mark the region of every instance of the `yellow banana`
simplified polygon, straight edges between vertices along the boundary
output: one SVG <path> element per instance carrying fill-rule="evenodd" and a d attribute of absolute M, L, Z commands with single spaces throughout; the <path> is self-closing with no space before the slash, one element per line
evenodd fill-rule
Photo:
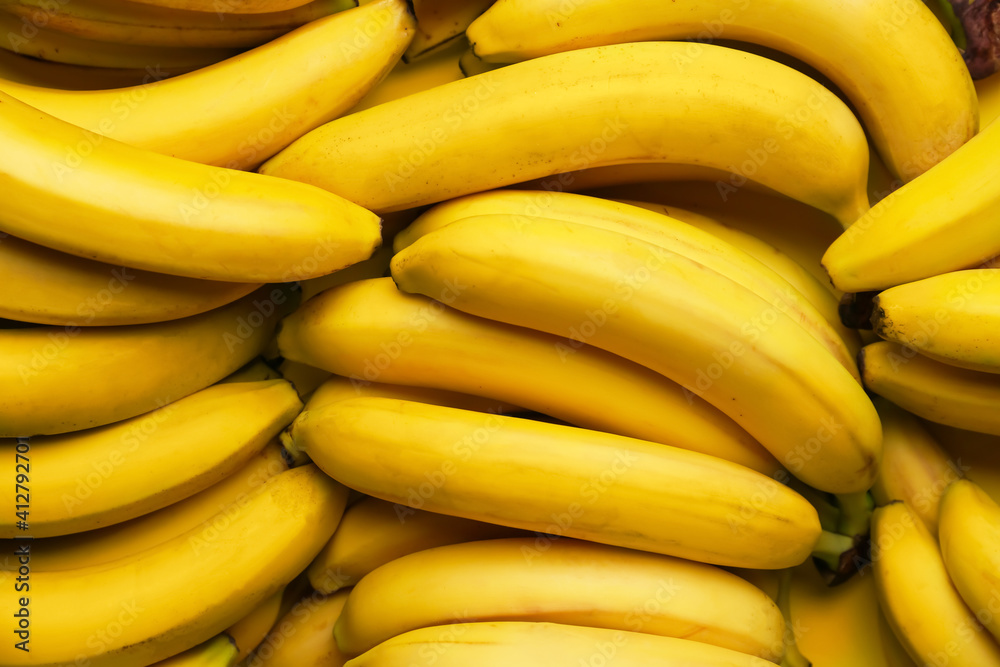
<path fill-rule="evenodd" d="M 364 396 L 380 396 L 497 414 L 508 414 L 514 412 L 524 412 L 525 410 L 515 405 L 474 395 L 416 386 L 397 385 L 374 382 L 359 383 L 343 376 L 332 375 L 319 386 L 309 399 L 305 409 L 317 409 L 335 401 Z"/>
<path fill-rule="evenodd" d="M 285 615 L 259 647 L 242 663 L 242 667 L 337 667 L 343 667 L 348 658 L 341 653 L 335 642 L 332 630 L 346 602 L 349 591 L 343 590 L 328 596 L 310 595 L 299 602 Z"/>
<path fill-rule="evenodd" d="M 996 435 L 1000 435 L 1000 415 L 996 408 L 1000 403 L 1000 375 L 959 368 L 926 357 L 909 348 L 887 341 L 881 341 L 864 346 L 859 358 L 864 384 L 869 389 L 908 411 L 924 419 L 963 429 Z"/>
<path fill-rule="evenodd" d="M 130 0 L 141 4 L 173 9 L 217 13 L 249 14 L 278 12 L 291 10 L 307 4 L 312 0 Z"/>
<path fill-rule="evenodd" d="M 918 0 L 855 0 L 839 3 L 810 0 L 789 0 L 761 3 L 750 0 L 724 0 L 694 4 L 651 0 L 575 0 L 571 5 L 558 0 L 499 0 L 466 31 L 477 55 L 488 62 L 513 62 L 574 49 L 625 42 L 671 39 L 697 39 L 677 55 L 677 67 L 690 66 L 705 54 L 706 43 L 721 39 L 759 44 L 791 55 L 825 74 L 850 99 L 893 173 L 910 181 L 972 138 L 978 128 L 975 89 L 962 57 L 932 12 Z"/>
<path fill-rule="evenodd" d="M 0 331 L 0 385 L 9 388 L 0 395 L 0 437 L 47 435 L 77 431 L 134 417 L 175 401 L 215 383 L 259 355 L 272 334 L 277 321 L 288 311 L 292 298 L 286 290 L 266 286 L 235 302 L 199 315 L 163 323 L 110 327 L 38 327 Z"/>
<path fill-rule="evenodd" d="M 981 126 L 985 127 L 1000 116 L 1000 74 L 995 74 L 985 78 L 974 81 L 977 94 Z"/>
<path fill-rule="evenodd" d="M 671 251 L 697 262 L 743 286 L 797 321 L 860 381 L 855 362 L 856 349 L 851 351 L 837 329 L 830 324 L 831 317 L 825 315 L 781 275 L 748 252 L 713 233 L 683 220 L 624 202 L 607 200 L 573 193 L 501 190 L 470 195 L 437 205 L 422 215 L 394 238 L 394 249 L 398 252 L 418 238 L 459 219 L 481 215 L 500 214 L 518 216 L 533 216 L 578 223 L 622 233 Z M 834 301 L 827 310 L 832 309 L 832 319 L 839 319 Z"/>
<path fill-rule="evenodd" d="M 925 428 L 929 431 L 948 453 L 963 476 L 972 479 L 994 499 L 1000 499 L 1000 436 L 981 433 L 956 428 L 921 419 Z"/>
<path fill-rule="evenodd" d="M 441 85 L 465 78 L 459 66 L 459 57 L 469 46 L 463 37 L 452 41 L 451 45 L 427 55 L 412 63 L 400 61 L 382 81 L 359 101 L 348 113 L 353 113 Z M 419 27 L 411 46 L 420 35 Z"/>
<path fill-rule="evenodd" d="M 11 667 L 66 664 L 85 658 L 94 667 L 148 664 L 185 650 L 216 635 L 295 577 L 310 561 L 333 533 L 346 502 L 347 490 L 311 465 L 283 473 L 266 482 L 228 522 L 212 535 L 196 529 L 153 548 L 109 564 L 74 570 L 32 573 L 26 595 L 31 595 L 28 607 L 12 594 L 0 600 L 0 613 L 8 618 L 28 617 L 29 631 L 17 640 L 29 641 L 30 652 L 20 650 L 10 641 L 0 644 L 0 662 Z M 14 573 L 1 572 L 4 588 L 13 588 Z"/>
<path fill-rule="evenodd" d="M 922 354 L 943 362 L 964 368 L 991 373 L 1000 373 L 1000 268 L 981 268 L 972 270 L 955 271 L 892 287 L 879 293 L 874 299 L 871 321 L 876 333 L 883 338 L 917 350 Z"/>
<path fill-rule="evenodd" d="M 940 544 L 945 566 L 956 588 L 977 619 L 1000 642 L 1000 582 L 997 575 L 1000 570 L 1000 506 L 976 484 L 969 480 L 958 480 L 949 486 L 941 500 L 940 523 Z"/>
<path fill-rule="evenodd" d="M 823 257 L 823 263 L 835 285 L 846 292 L 879 290 L 978 265 L 1000 254 L 1000 236 L 996 233 L 993 214 L 1000 199 L 1000 185 L 992 176 L 991 170 L 1000 147 L 1000 123 L 993 122 L 961 148 L 917 179 L 906 184 L 879 202 L 831 245 Z"/>
<path fill-rule="evenodd" d="M 145 68 L 132 67 L 124 68 L 91 67 L 50 62 L 17 54 L 0 47 L 0 79 L 28 85 L 67 90 L 93 90 L 126 87 L 164 79 L 194 69 L 194 67 L 165 69 L 152 66 Z"/>
<path fill-rule="evenodd" d="M 43 21 L 46 28 L 83 38 L 102 42 L 169 47 L 221 47 L 244 48 L 257 46 L 280 36 L 311 21 L 357 6 L 356 0 L 315 0 L 301 7 L 283 12 L 263 14 L 246 14 L 210 13 L 160 8 L 130 1 L 123 3 L 110 0 L 76 0 L 72 2 L 52 4 L 39 0 L 1 0 L 0 10 L 28 20 Z"/>
<path fill-rule="evenodd" d="M 921 665 L 947 665 L 951 667 L 995 667 L 1000 664 L 1000 647 L 980 624 L 973 612 L 965 604 L 951 581 L 935 539 L 905 503 L 899 502 L 876 509 L 873 516 L 872 553 L 875 580 L 882 610 L 898 638 L 914 661 Z"/>
<path fill-rule="evenodd" d="M 878 619 L 878 626 L 882 649 L 882 656 L 884 660 L 885 667 L 919 667 L 909 655 L 895 634 L 884 614 L 879 608 Z"/>
<path fill-rule="evenodd" d="M 254 382 L 265 380 L 283 379 L 281 373 L 275 370 L 261 357 L 257 357 L 233 373 L 220 380 L 218 384 L 227 383 Z"/>
<path fill-rule="evenodd" d="M 302 300 L 306 301 L 325 290 L 345 283 L 387 276 L 389 272 L 389 265 L 393 252 L 391 245 L 380 245 L 369 258 L 328 275 L 301 281 Z"/>
<path fill-rule="evenodd" d="M 464 543 L 425 550 L 394 560 L 368 574 L 353 588 L 333 632 L 339 646 L 346 654 L 360 654 L 388 639 L 418 628 L 468 621 L 544 621 L 687 638 L 778 662 L 783 652 L 784 621 L 776 604 L 761 590 L 737 576 L 713 566 L 655 554 L 567 539 L 547 540 L 529 537 Z"/>
<path fill-rule="evenodd" d="M 247 658 L 255 648 L 259 646 L 282 617 L 292 609 L 309 589 L 307 580 L 301 575 L 257 605 L 242 618 L 225 630 L 225 634 L 231 638 L 237 649 L 234 663 Z"/>
<path fill-rule="evenodd" d="M 450 306 L 467 313 L 561 335 L 578 329 L 587 343 L 635 361 L 674 380 L 730 416 L 802 481 L 823 491 L 841 494 L 867 490 L 874 480 L 880 454 L 881 428 L 873 405 L 850 373 L 820 344 L 788 316 L 747 289 L 689 259 L 625 235 L 573 223 L 523 217 L 484 216 L 457 221 L 422 238 L 393 257 L 392 278 L 403 291 L 450 298 Z"/>
<path fill-rule="evenodd" d="M 758 56 L 710 45 L 696 62 L 679 69 L 673 58 L 688 47 L 677 43 L 638 43 L 593 48 L 553 55 L 457 81 L 333 121 L 305 135 L 262 166 L 261 172 L 319 185 L 376 211 L 400 210 L 587 166 L 634 162 L 696 163 L 744 173 L 731 178 L 739 184 L 748 176 L 791 197 L 828 211 L 848 225 L 868 208 L 865 190 L 869 154 L 861 127 L 846 106 L 818 83 L 791 69 Z M 738 189 L 728 181 L 719 181 L 720 192 Z M 805 121 L 795 119 L 802 110 L 810 110 Z M 494 140 L 499 131 L 509 140 Z"/>
<path fill-rule="evenodd" d="M 325 381 L 332 375 L 328 372 L 302 363 L 287 360 L 283 360 L 279 368 L 282 377 L 290 381 L 303 400 L 307 400 L 310 395 Z"/>
<path fill-rule="evenodd" d="M 321 18 L 263 45 L 217 64 L 183 75 L 130 88 L 99 91 L 61 91 L 0 81 L 0 90 L 58 118 L 132 146 L 196 162 L 236 169 L 254 168 L 300 136 L 347 111 L 391 69 L 414 34 L 414 21 L 403 0 L 378 0 L 368 5 Z M 236 187 L 228 183 L 216 183 L 225 196 Z"/>
<path fill-rule="evenodd" d="M 871 491 L 877 505 L 886 505 L 895 501 L 904 501 L 914 514 L 920 519 L 931 534 L 937 537 L 939 508 L 941 496 L 950 483 L 962 476 L 962 471 L 958 464 L 951 459 L 941 446 L 913 415 L 884 400 L 880 400 L 875 403 L 883 424 L 883 457 L 875 483 Z"/>
<path fill-rule="evenodd" d="M 722 459 L 650 442 L 573 427 L 386 398 L 366 397 L 334 402 L 319 410 L 302 412 L 290 428 L 289 449 L 304 452 L 331 475 L 363 493 L 413 507 L 530 530 L 559 534 L 718 564 L 769 569 L 803 562 L 821 537 L 817 512 L 799 495 L 767 476 Z M 495 481 L 502 470 L 503 484 Z"/>
<path fill-rule="evenodd" d="M 324 275 L 369 257 L 380 241 L 378 217 L 355 204 L 317 188 L 254 174 L 197 164 L 127 146 L 52 117 L 0 92 L 0 174 L 6 183 L 5 202 L 0 214 L 0 230 L 48 247 L 113 264 L 183 276 L 239 282 L 282 282 Z"/>
<path fill-rule="evenodd" d="M 226 633 L 222 633 L 200 644 L 174 656 L 155 663 L 149 667 L 231 667 L 238 662 L 238 649 L 232 637 Z"/>
<path fill-rule="evenodd" d="M 508 667 L 515 664 L 524 667 L 575 667 L 581 665 L 613 664 L 618 667 L 770 667 L 775 663 L 742 653 L 690 640 L 602 628 L 588 628 L 545 622 L 469 622 L 418 629 L 393 638 L 346 663 L 345 667 L 435 667 Z"/>
<path fill-rule="evenodd" d="M 15 16 L 5 11 L 0 11 L 0 48 L 14 53 L 57 63 L 103 68 L 150 69 L 157 72 L 159 68 L 178 69 L 203 67 L 237 55 L 239 50 L 230 48 L 198 48 L 164 47 L 115 43 L 86 39 L 47 28 L 44 22 Z"/>
<path fill-rule="evenodd" d="M 252 292 L 259 284 L 200 280 L 144 271 L 92 261 L 7 236 L 0 242 L 0 316 L 21 321 L 72 327 L 139 324 L 172 320 L 198 314 L 229 303 Z"/>
<path fill-rule="evenodd" d="M 16 453 L 22 450 L 12 441 L 3 442 L 9 479 L 21 478 L 18 472 L 23 470 L 24 526 L 19 531 L 13 511 L 0 520 L 0 538 L 23 536 L 46 537 L 76 533 L 125 521 L 161 508 L 206 489 L 237 470 L 293 420 L 303 407 L 291 384 L 281 379 L 258 382 L 220 384 L 200 391 L 144 415 L 99 428 L 60 435 L 32 438 L 19 465 Z M 5 499 L 11 508 L 18 504 L 13 486 Z"/>
<path fill-rule="evenodd" d="M 250 498 L 265 482 L 288 469 L 288 463 L 283 459 L 281 446 L 275 441 L 256 454 L 238 470 L 212 486 L 192 496 L 135 519 L 85 532 L 57 537 L 31 540 L 31 570 L 37 572 L 81 569 L 110 563 L 158 546 L 180 535 L 196 529 L 210 535 L 222 528 L 246 506 Z M 3 555 L 14 554 L 24 542 L 17 540 L 0 540 Z M 1 570 L 17 570 L 17 564 L 11 559 L 0 563 Z"/>
<path fill-rule="evenodd" d="M 411 508 L 372 497 L 367 497 L 347 509 L 334 535 L 308 568 L 309 580 L 315 590 L 327 595 L 356 584 L 370 572 L 391 561 L 416 552 L 442 546 L 486 539 L 495 539 L 520 535 L 520 531 L 496 524 L 470 520 L 459 517 Z"/>
<path fill-rule="evenodd" d="M 783 475 L 781 465 L 755 440 L 727 416 L 676 383 L 644 367 L 584 343 L 580 336 L 565 338 L 469 315 L 446 306 L 450 297 L 432 298 L 400 292 L 389 277 L 347 284 L 319 294 L 282 321 L 277 341 L 283 357 L 317 366 L 346 377 L 355 385 L 377 382 L 417 386 L 482 396 L 495 401 L 510 403 L 585 427 L 660 442 L 725 458 L 770 475 Z"/>
<path fill-rule="evenodd" d="M 417 34 L 403 57 L 409 62 L 426 57 L 452 41 L 459 41 L 468 26 L 492 4 L 493 0 L 413 0 L 414 13 L 417 19 Z"/>

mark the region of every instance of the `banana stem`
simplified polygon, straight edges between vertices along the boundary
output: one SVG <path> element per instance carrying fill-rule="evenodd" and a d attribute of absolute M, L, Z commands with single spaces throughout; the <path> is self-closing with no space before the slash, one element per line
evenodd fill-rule
<path fill-rule="evenodd" d="M 834 532 L 857 539 L 867 536 L 870 531 L 871 519 L 874 508 L 874 501 L 871 495 L 866 491 L 857 493 L 837 495 L 836 499 L 840 509 L 840 519 Z"/>
<path fill-rule="evenodd" d="M 940 8 L 940 16 L 946 21 L 946 25 L 957 48 L 964 52 L 968 46 L 966 33 L 961 21 L 956 14 L 951 0 L 936 0 Z"/>
<path fill-rule="evenodd" d="M 841 560 L 844 553 L 852 551 L 855 545 L 855 540 L 851 537 L 830 531 L 824 530 L 813 551 L 812 556 L 827 565 L 833 572 L 839 572 L 841 568 Z"/>
<path fill-rule="evenodd" d="M 837 532 L 841 523 L 841 516 L 842 508 L 832 501 L 830 495 L 805 484 L 796 478 L 792 478 L 789 483 L 790 487 L 806 499 L 816 510 L 823 530 Z"/>
<path fill-rule="evenodd" d="M 279 437 L 282 447 L 282 455 L 288 464 L 290 469 L 310 462 L 308 455 L 297 447 L 288 429 L 280 433 Z"/>
<path fill-rule="evenodd" d="M 781 667 L 811 667 L 812 663 L 801 652 L 798 648 L 794 632 L 794 626 L 791 611 L 791 592 L 793 573 L 792 569 L 788 568 L 780 572 L 778 593 L 776 602 L 784 618 L 786 627 L 785 634 L 785 650 L 781 663 Z"/>

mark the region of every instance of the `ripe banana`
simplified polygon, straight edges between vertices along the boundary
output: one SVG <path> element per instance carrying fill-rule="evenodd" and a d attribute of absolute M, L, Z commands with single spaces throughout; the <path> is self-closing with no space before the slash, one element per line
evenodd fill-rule
<path fill-rule="evenodd" d="M 343 588 L 352 586 L 378 567 L 412 553 L 446 545 L 523 535 L 521 531 L 496 524 L 481 522 L 395 504 L 373 497 L 366 497 L 347 509 L 336 532 L 306 571 L 313 589 L 325 594 L 331 594 Z"/>
<path fill-rule="evenodd" d="M 437 51 L 444 45 L 453 41 L 463 41 L 462 37 L 467 27 L 492 4 L 493 0 L 412 0 L 418 28 L 417 34 L 404 55 L 405 60 L 409 62 L 425 57 Z"/>
<path fill-rule="evenodd" d="M 281 376 L 291 382 L 302 399 L 307 400 L 316 389 L 331 376 L 330 372 L 304 364 L 283 359 L 279 367 Z"/>
<path fill-rule="evenodd" d="M 63 664 L 85 659 L 94 667 L 145 665 L 183 651 L 218 634 L 245 614 L 247 607 L 255 605 L 292 580 L 306 566 L 333 533 L 346 502 L 347 490 L 310 465 L 280 474 L 268 481 L 216 534 L 207 536 L 198 528 L 151 549 L 106 565 L 67 571 L 32 573 L 24 595 L 30 595 L 30 605 L 24 607 L 14 595 L 2 596 L 0 613 L 7 618 L 27 618 L 30 652 L 20 650 L 10 641 L 0 643 L 0 662 L 11 667 Z M 14 573 L 0 572 L 4 588 L 14 588 Z"/>
<path fill-rule="evenodd" d="M 389 265 L 393 252 L 391 245 L 380 245 L 369 258 L 328 275 L 301 281 L 302 301 L 306 301 L 325 290 L 345 283 L 387 276 L 389 272 Z"/>
<path fill-rule="evenodd" d="M 0 48 L 21 55 L 62 64 L 109 68 L 140 69 L 180 69 L 204 67 L 237 55 L 240 51 L 230 48 L 197 48 L 163 47 L 112 43 L 86 39 L 46 28 L 44 23 L 17 17 L 5 11 L 0 11 Z M 217 2 L 232 0 L 213 0 Z"/>
<path fill-rule="evenodd" d="M 141 324 L 171 320 L 195 315 L 229 303 L 252 292 L 259 284 L 197 280 L 102 263 L 53 250 L 9 236 L 0 239 L 0 316 L 21 321 L 72 327 Z"/>
<path fill-rule="evenodd" d="M 1000 506 L 976 484 L 969 480 L 958 480 L 949 486 L 941 501 L 940 524 L 940 540 L 942 556 L 949 575 L 957 590 L 976 617 L 996 639 L 1000 642 L 1000 585 L 997 574 L 1000 569 Z"/>
<path fill-rule="evenodd" d="M 859 361 L 865 386 L 871 391 L 880 395 L 915 415 L 931 421 L 963 429 L 996 435 L 1000 435 L 1000 415 L 996 408 L 1000 403 L 1000 375 L 964 369 L 927 358 L 914 350 L 889 341 L 881 341 L 864 346 L 860 354 Z"/>
<path fill-rule="evenodd" d="M 1000 123 L 994 122 L 947 158 L 919 178 L 901 187 L 878 203 L 832 244 L 823 257 L 823 263 L 835 285 L 846 292 L 879 290 L 978 265 L 1000 254 L 1000 235 L 996 232 L 993 214 L 1000 200 L 1000 183 L 991 176 L 995 158 L 1000 148 Z"/>
<path fill-rule="evenodd" d="M 141 4 L 172 9 L 217 13 L 247 14 L 264 13 L 271 13 L 291 10 L 308 4 L 311 0 L 131 0 Z"/>
<path fill-rule="evenodd" d="M 655 245 L 699 263 L 748 289 L 798 322 L 860 381 L 855 362 L 857 350 L 851 351 L 839 333 L 816 307 L 778 273 L 750 254 L 717 235 L 682 220 L 626 203 L 572 193 L 502 190 L 470 195 L 439 204 L 423 214 L 394 238 L 394 248 L 397 253 L 416 239 L 459 219 L 481 215 L 534 216 L 577 223 L 621 233 Z M 836 318 L 836 304 L 832 304 L 833 311 Z"/>
<path fill-rule="evenodd" d="M 0 174 L 6 183 L 6 199 L 0 214 L 0 230 L 48 247 L 108 263 L 188 277 L 239 282 L 284 282 L 324 275 L 369 257 L 380 241 L 378 217 L 345 199 L 303 184 L 189 162 L 130 147 L 49 116 L 0 91 Z"/>
<path fill-rule="evenodd" d="M 489 62 L 513 62 L 574 49 L 625 42 L 671 39 L 694 39 L 676 57 L 676 67 L 689 67 L 705 54 L 705 43 L 721 39 L 757 44 L 782 51 L 821 71 L 849 98 L 894 174 L 910 181 L 965 143 L 978 129 L 975 89 L 962 57 L 931 11 L 917 0 L 854 0 L 842 3 L 800 0 L 761 3 L 748 0 L 684 3 L 655 0 L 575 0 L 571 5 L 559 0 L 500 0 L 469 26 L 467 34 L 477 56 Z"/>
<path fill-rule="evenodd" d="M 1000 117 L 1000 74 L 995 74 L 983 79 L 975 80 L 974 82 L 977 93 L 981 127 L 986 127 L 994 120 Z"/>
<path fill-rule="evenodd" d="M 228 628 L 225 632 L 233 641 L 237 649 L 236 660 L 233 662 L 238 662 L 249 656 L 252 651 L 264 641 L 271 630 L 286 613 L 299 601 L 309 588 L 306 579 L 300 575 L 256 606 L 242 618 Z"/>
<path fill-rule="evenodd" d="M 565 338 L 469 315 L 447 307 L 451 295 L 439 296 L 439 300 L 400 292 L 390 277 L 345 284 L 318 295 L 282 321 L 277 342 L 282 355 L 348 377 L 353 385 L 363 386 L 371 382 L 394 383 L 483 396 L 494 401 L 510 403 L 585 427 L 658 442 L 715 455 L 779 478 L 784 473 L 779 463 L 755 440 L 727 416 L 676 383 L 644 367 L 584 343 L 580 336 Z"/>
<path fill-rule="evenodd" d="M 346 602 L 349 591 L 343 590 L 328 596 L 311 595 L 306 597 L 292 608 L 281 620 L 257 649 L 242 663 L 242 667 L 287 667 L 291 665 L 298 667 L 342 667 L 349 659 L 339 651 L 333 636 L 333 627 Z"/>
<path fill-rule="evenodd" d="M 873 517 L 872 552 L 875 580 L 882 609 L 891 627 L 913 660 L 921 665 L 947 665 L 951 667 L 995 667 L 1000 664 L 1000 647 L 980 624 L 973 612 L 965 604 L 950 579 L 937 544 L 920 519 L 904 503 L 900 502 L 876 509 Z"/>
<path fill-rule="evenodd" d="M 737 183 L 748 176 L 791 197 L 832 213 L 847 226 L 868 208 L 865 186 L 869 155 L 862 128 L 846 106 L 818 83 L 791 69 L 758 56 L 709 45 L 696 61 L 679 70 L 673 59 L 688 47 L 677 43 L 638 43 L 600 47 L 549 56 L 457 81 L 333 121 L 304 136 L 262 166 L 260 172 L 319 185 L 376 211 L 399 210 L 579 168 L 631 162 L 695 163 L 744 173 L 732 177 Z M 729 182 L 719 182 L 720 193 L 738 189 Z M 496 142 L 497 132 L 507 139 Z"/>
<path fill-rule="evenodd" d="M 464 667 L 471 665 L 479 667 L 569 667 L 610 664 L 621 667 L 768 667 L 775 663 L 739 652 L 685 639 L 658 636 L 637 632 L 581 627 L 545 622 L 472 622 L 418 629 L 393 638 L 347 663 L 345 667 Z"/>
<path fill-rule="evenodd" d="M 955 366 L 990 373 L 1000 373 L 1000 268 L 982 268 L 973 270 L 955 271 L 896 286 L 883 291 L 874 298 L 871 322 L 876 333 L 883 338 L 917 350 L 924 355 Z"/>
<path fill-rule="evenodd" d="M 0 90 L 55 117 L 126 144 L 186 160 L 235 169 L 253 168 L 310 130 L 346 112 L 387 74 L 415 33 L 414 21 L 403 0 L 378 0 L 363 7 L 321 18 L 255 49 L 187 74 L 126 89 L 71 92 L 27 86 L 0 80 Z M 232 191 L 228 181 L 214 185 L 225 193 Z M 220 91 L 225 91 L 225 103 L 219 103 Z M 212 181 L 206 175 L 203 189 Z"/>
<path fill-rule="evenodd" d="M 30 489 L 30 508 L 22 519 L 31 527 L 18 531 L 13 511 L 0 519 L 0 538 L 11 538 L 21 535 L 48 537 L 82 532 L 132 519 L 186 498 L 209 487 L 237 470 L 293 420 L 303 406 L 291 385 L 282 379 L 257 382 L 220 384 L 205 389 L 146 414 L 95 429 L 60 435 L 31 438 L 27 464 L 18 465 L 13 441 L 3 443 L 10 464 L 5 467 L 10 479 L 19 478 L 18 471 L 24 471 L 25 489 Z M 10 508 L 18 504 L 12 485 L 4 500 Z"/>
<path fill-rule="evenodd" d="M 355 113 L 400 98 L 465 78 L 459 66 L 459 57 L 469 46 L 463 37 L 454 41 L 451 45 L 421 58 L 415 62 L 399 62 L 382 81 L 359 101 L 348 113 Z M 411 45 L 417 40 L 420 34 L 418 24 L 418 30 Z"/>
<path fill-rule="evenodd" d="M 114 68 L 79 66 L 45 61 L 17 54 L 0 47 L 0 79 L 28 85 L 67 90 L 94 90 L 132 86 L 163 79 L 194 69 L 194 67 L 173 69 L 155 68 Z"/>
<path fill-rule="evenodd" d="M 86 39 L 110 43 L 168 47 L 245 48 L 259 46 L 311 21 L 357 6 L 356 0 L 315 0 L 301 7 L 283 12 L 251 15 L 246 14 L 210 13 L 160 8 L 130 1 L 116 2 L 109 0 L 75 0 L 65 3 L 54 4 L 39 0 L 0 0 L 0 10 L 28 20 L 39 22 L 49 29 Z"/>
<path fill-rule="evenodd" d="M 0 331 L 0 386 L 7 388 L 0 396 L 0 437 L 11 437 L 58 434 L 101 426 L 147 413 L 215 383 L 260 354 L 273 333 L 277 321 L 287 312 L 293 299 L 285 289 L 266 286 L 235 302 L 199 315 L 161 323 L 112 327 L 38 327 Z"/>
<path fill-rule="evenodd" d="M 128 521 L 81 533 L 58 537 L 32 539 L 30 568 L 34 572 L 72 570 L 104 565 L 158 546 L 187 532 L 197 530 L 208 536 L 214 536 L 247 505 L 252 495 L 270 479 L 288 469 L 288 463 L 283 459 L 281 446 L 275 441 L 256 454 L 240 469 L 205 490 L 161 509 Z M 15 553 L 24 542 L 19 540 L 0 540 L 3 555 Z M 17 564 L 11 559 L 0 563 L 0 570 L 17 570 Z"/>
<path fill-rule="evenodd" d="M 880 454 L 881 429 L 876 411 L 856 380 L 831 354 L 793 320 L 749 290 L 687 258 L 621 234 L 572 223 L 511 216 L 483 216 L 457 221 L 424 237 L 395 256 L 391 267 L 394 281 L 403 291 L 435 296 L 448 294 L 451 306 L 467 313 L 560 335 L 579 328 L 587 343 L 635 361 L 672 379 L 729 415 L 800 479 L 820 490 L 841 494 L 867 490 L 873 483 Z"/>
<path fill-rule="evenodd" d="M 238 662 L 238 649 L 232 637 L 226 633 L 222 633 L 200 644 L 174 656 L 155 663 L 149 667 L 231 667 Z"/>
<path fill-rule="evenodd" d="M 415 386 L 396 385 L 374 382 L 360 383 L 341 376 L 332 375 L 319 386 L 309 399 L 305 409 L 317 409 L 335 401 L 364 396 L 379 396 L 439 405 L 496 414 L 509 414 L 515 412 L 525 412 L 523 408 L 507 403 L 473 395 Z"/>
<path fill-rule="evenodd" d="M 806 559 L 821 535 L 817 512 L 802 497 L 776 481 L 747 468 L 715 457 L 636 439 L 555 424 L 385 398 L 367 397 L 335 402 L 319 410 L 302 412 L 290 428 L 286 448 L 304 452 L 327 472 L 358 491 L 393 502 L 447 514 L 719 564 L 767 569 L 786 567 Z"/>
<path fill-rule="evenodd" d="M 233 373 L 220 380 L 218 384 L 226 383 L 255 382 L 263 380 L 283 379 L 281 373 L 275 370 L 261 357 L 257 357 Z"/>
<path fill-rule="evenodd" d="M 352 590 L 333 632 L 338 645 L 345 654 L 360 654 L 393 637 L 418 628 L 468 621 L 543 621 L 686 638 L 779 662 L 782 655 L 785 625 L 779 608 L 764 592 L 739 577 L 714 566 L 649 553 L 574 540 L 528 537 L 464 543 L 429 549 L 394 560 L 366 575 Z"/>
<path fill-rule="evenodd" d="M 871 491 L 877 505 L 886 505 L 895 501 L 904 501 L 913 513 L 918 517 L 933 536 L 937 537 L 940 499 L 948 485 L 962 476 L 962 470 L 950 458 L 941 446 L 913 415 L 880 398 L 875 404 L 881 417 L 883 428 L 883 457 L 875 483 Z"/>

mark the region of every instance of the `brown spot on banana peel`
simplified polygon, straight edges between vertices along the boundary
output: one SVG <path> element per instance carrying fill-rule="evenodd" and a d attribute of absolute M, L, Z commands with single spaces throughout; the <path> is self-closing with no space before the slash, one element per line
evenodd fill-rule
<path fill-rule="evenodd" d="M 1000 0 L 948 0 L 964 34 L 964 48 L 961 48 L 962 55 L 973 79 L 986 78 L 1000 69 Z"/>

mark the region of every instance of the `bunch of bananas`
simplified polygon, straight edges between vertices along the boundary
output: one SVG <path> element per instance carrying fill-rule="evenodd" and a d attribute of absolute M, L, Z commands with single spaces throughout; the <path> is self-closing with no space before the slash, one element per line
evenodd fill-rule
<path fill-rule="evenodd" d="M 1000 204 L 1000 74 L 974 81 L 950 2 L 910 0 L 661 2 L 650 0 L 0 0 L 0 484 L 0 665 L 123 667 L 661 666 L 668 667 L 1000 667 L 1000 357 L 1000 240 L 991 206 Z"/>

